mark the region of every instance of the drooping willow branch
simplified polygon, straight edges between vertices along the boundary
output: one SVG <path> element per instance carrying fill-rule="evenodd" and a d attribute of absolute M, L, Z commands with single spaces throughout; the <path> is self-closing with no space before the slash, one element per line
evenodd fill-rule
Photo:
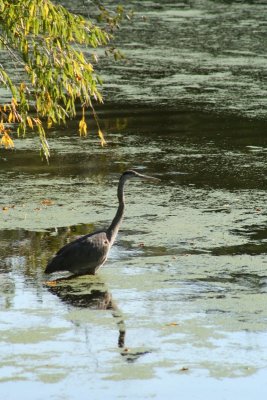
<path fill-rule="evenodd" d="M 10 102 L 0 105 L 0 127 L 1 143 L 7 147 L 14 145 L 9 133 L 15 129 L 20 134 L 25 134 L 28 128 L 38 132 L 45 157 L 49 159 L 49 149 L 45 131 L 53 125 L 64 123 L 66 119 L 75 117 L 77 108 L 82 107 L 82 117 L 79 123 L 79 129 L 80 135 L 87 135 L 87 126 L 85 116 L 85 108 L 91 108 L 93 116 L 96 116 L 92 102 L 103 102 L 99 88 L 102 82 L 96 73 L 93 64 L 97 61 L 93 51 L 100 46 L 107 46 L 113 36 L 108 30 L 100 27 L 78 15 L 74 15 L 60 5 L 55 5 L 51 0 L 0 0 L 0 44 L 2 48 L 19 69 L 20 81 L 15 80 L 5 67 L 0 66 L 0 85 L 6 88 L 10 94 Z M 105 141 L 97 120 L 98 133 L 102 146 Z M 114 24 L 121 18 L 122 10 L 118 9 Z M 109 14 L 104 15 L 109 19 Z M 82 50 L 86 49 L 86 53 Z"/>

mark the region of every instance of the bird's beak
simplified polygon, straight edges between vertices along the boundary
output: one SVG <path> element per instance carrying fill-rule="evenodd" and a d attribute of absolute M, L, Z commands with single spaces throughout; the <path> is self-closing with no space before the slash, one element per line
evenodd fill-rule
<path fill-rule="evenodd" d="M 161 179 L 154 177 L 150 176 L 141 174 L 137 173 L 139 174 L 137 176 L 142 179 L 149 180 L 157 182 L 161 181 L 159 180 Z"/>

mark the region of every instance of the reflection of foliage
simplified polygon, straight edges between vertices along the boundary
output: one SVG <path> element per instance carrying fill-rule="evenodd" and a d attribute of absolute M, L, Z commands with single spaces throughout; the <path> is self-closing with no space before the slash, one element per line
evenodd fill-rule
<path fill-rule="evenodd" d="M 122 18 L 123 11 L 120 6 L 112 16 L 101 4 L 97 4 L 100 11 L 99 20 L 102 24 L 102 28 L 80 16 L 70 13 L 62 6 L 53 4 L 50 0 L 0 0 L 0 46 L 7 51 L 8 57 L 13 62 L 23 78 L 20 82 L 10 77 L 6 69 L 0 64 L 0 84 L 10 92 L 10 101 L 0 106 L 1 125 L 0 126 L 1 144 L 7 147 L 12 147 L 13 143 L 8 129 L 16 125 L 18 134 L 25 134 L 26 130 L 30 129 L 38 132 L 45 157 L 49 158 L 49 149 L 46 137 L 46 130 L 55 124 L 65 123 L 66 119 L 74 117 L 78 106 L 82 107 L 83 112 L 79 125 L 80 135 L 87 135 L 87 125 L 85 117 L 85 109 L 90 108 L 98 126 L 98 133 L 102 146 L 105 141 L 97 120 L 92 101 L 102 103 L 102 97 L 98 87 L 102 83 L 93 66 L 97 59 L 94 49 L 100 46 L 107 46 L 112 37 L 112 32 Z M 92 50 L 86 56 L 79 46 L 85 46 Z M 107 51 L 112 52 L 115 58 L 119 58 L 119 53 L 108 47 Z"/>
<path fill-rule="evenodd" d="M 0 231 L 0 242 L 1 258 L 3 261 L 11 256 L 16 257 L 24 257 L 28 260 L 27 265 L 26 275 L 33 276 L 37 273 L 35 269 L 41 265 L 44 268 L 48 261 L 48 258 L 51 257 L 51 253 L 55 252 L 66 243 L 95 229 L 95 227 L 91 225 L 85 224 L 71 227 L 61 228 L 54 230 L 40 232 L 28 231 L 22 229 L 18 230 L 4 230 Z"/>

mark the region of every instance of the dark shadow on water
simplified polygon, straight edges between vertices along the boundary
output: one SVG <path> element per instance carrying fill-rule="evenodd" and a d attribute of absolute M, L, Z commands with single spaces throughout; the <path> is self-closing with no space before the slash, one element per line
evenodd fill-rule
<path fill-rule="evenodd" d="M 266 243 L 255 243 L 249 242 L 249 243 L 227 246 L 216 247 L 211 249 L 210 250 L 211 255 L 218 256 L 226 256 L 245 255 L 243 254 L 248 255 L 255 256 L 267 253 L 267 247 Z"/>
<path fill-rule="evenodd" d="M 246 225 L 240 228 L 233 229 L 231 232 L 234 234 L 243 236 L 248 237 L 252 240 L 266 240 L 267 238 L 267 226 L 265 225 L 258 225 L 255 224 L 251 225 Z"/>
<path fill-rule="evenodd" d="M 267 276 L 263 276 L 253 273 L 239 272 L 225 273 L 227 272 L 214 276 L 208 276 L 204 278 L 198 278 L 197 281 L 200 282 L 213 283 L 217 283 L 236 285 L 240 287 L 244 287 L 246 291 L 249 289 L 258 294 L 263 288 L 265 290 L 266 286 L 266 282 Z"/>

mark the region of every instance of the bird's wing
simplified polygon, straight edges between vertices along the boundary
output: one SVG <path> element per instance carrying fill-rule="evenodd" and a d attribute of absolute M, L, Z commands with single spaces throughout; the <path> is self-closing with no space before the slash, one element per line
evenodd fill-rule
<path fill-rule="evenodd" d="M 105 262 L 109 249 L 109 241 L 105 231 L 101 231 L 93 234 L 86 235 L 68 244 L 61 248 L 47 266 L 46 271 L 47 273 L 66 270 L 75 273 L 94 273 L 97 268 Z"/>

